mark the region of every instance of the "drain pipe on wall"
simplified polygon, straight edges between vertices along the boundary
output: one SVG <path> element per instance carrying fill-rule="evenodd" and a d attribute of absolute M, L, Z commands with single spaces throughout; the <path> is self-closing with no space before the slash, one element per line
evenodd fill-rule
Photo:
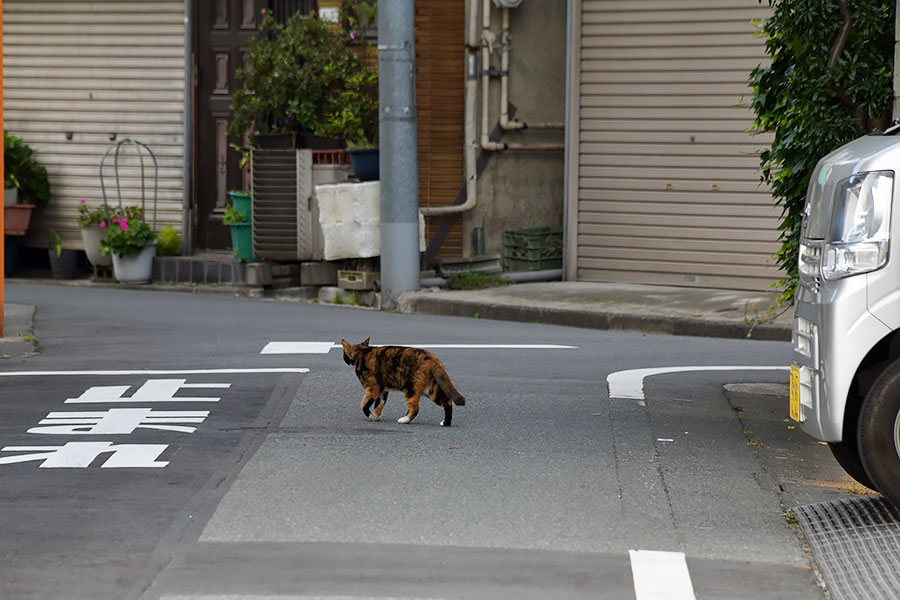
<path fill-rule="evenodd" d="M 478 145 L 475 116 L 478 83 L 477 56 L 479 49 L 478 22 L 477 5 L 479 0 L 470 0 L 469 9 L 469 23 L 466 44 L 467 55 L 466 60 L 466 79 L 464 111 L 464 165 L 466 181 L 466 201 L 459 205 L 435 207 L 422 207 L 419 211 L 425 216 L 438 216 L 464 212 L 472 209 L 476 206 L 477 184 L 476 151 Z M 489 4 L 490 0 L 484 0 L 485 4 Z"/>
<path fill-rule="evenodd" d="M 559 143 L 537 143 L 525 144 L 490 141 L 488 137 L 489 85 L 491 72 L 490 56 L 496 41 L 496 35 L 490 31 L 491 17 L 490 0 L 483 0 L 482 67 L 481 79 L 482 91 L 482 119 L 481 148 L 488 151 L 520 150 L 535 151 L 556 151 L 564 149 L 564 145 Z M 500 125 L 503 130 L 546 129 L 564 129 L 564 123 L 530 123 L 518 121 L 510 121 L 508 113 L 509 42 L 510 38 L 509 15 L 509 7 L 502 7 L 501 62 Z"/>
<path fill-rule="evenodd" d="M 505 130 L 544 129 L 564 130 L 564 123 L 545 122 L 541 123 L 529 123 L 521 121 L 510 121 L 508 113 L 509 95 L 509 67 L 510 31 L 509 18 L 510 8 L 504 7 L 502 11 L 501 56 L 501 78 L 500 123 L 501 128 Z M 561 145 L 555 144 L 552 149 L 561 149 Z M 526 148 L 534 148 L 533 145 Z"/>
<path fill-rule="evenodd" d="M 548 270 L 530 271 L 512 271 L 500 273 L 499 276 L 502 281 L 509 283 L 523 283 L 536 282 L 559 281 L 563 278 L 563 269 L 546 269 Z M 439 277 L 421 279 L 421 288 L 447 287 L 447 279 Z"/>

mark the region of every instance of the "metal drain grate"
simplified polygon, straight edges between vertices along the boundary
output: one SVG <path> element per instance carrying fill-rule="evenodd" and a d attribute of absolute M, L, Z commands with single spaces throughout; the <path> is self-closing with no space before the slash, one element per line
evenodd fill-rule
<path fill-rule="evenodd" d="M 862 497 L 798 507 L 794 509 L 798 522 L 810 545 L 813 556 L 824 578 L 832 597 L 836 600 L 897 600 L 900 596 L 900 511 L 881 497 Z"/>

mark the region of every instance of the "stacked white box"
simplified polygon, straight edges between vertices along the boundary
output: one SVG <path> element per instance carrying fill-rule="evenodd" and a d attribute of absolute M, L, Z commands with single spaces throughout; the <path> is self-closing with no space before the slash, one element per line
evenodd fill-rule
<path fill-rule="evenodd" d="M 351 258 L 368 258 L 380 255 L 380 185 L 378 181 L 373 182 L 347 183 L 316 186 L 315 193 L 324 244 L 323 253 L 324 260 L 335 260 Z M 424 217 L 419 213 L 419 252 L 425 252 L 424 228 Z"/>

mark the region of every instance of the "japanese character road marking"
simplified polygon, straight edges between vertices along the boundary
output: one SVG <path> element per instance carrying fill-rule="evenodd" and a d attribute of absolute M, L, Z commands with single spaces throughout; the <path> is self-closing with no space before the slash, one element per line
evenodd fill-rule
<path fill-rule="evenodd" d="M 2 452 L 28 452 L 28 454 L 0 457 L 0 464 L 9 464 L 33 461 L 41 461 L 40 468 L 87 468 L 101 454 L 112 453 L 100 468 L 164 468 L 169 462 L 155 460 L 168 448 L 168 444 L 116 444 L 108 442 L 69 442 L 62 446 L 9 446 L 2 448 Z"/>
<path fill-rule="evenodd" d="M 141 403 L 164 402 L 218 402 L 220 397 L 176 397 L 175 394 L 181 389 L 210 388 L 214 389 L 229 388 L 231 383 L 220 383 L 188 384 L 185 379 L 151 379 L 146 382 L 129 397 L 123 397 L 131 386 L 96 386 L 88 388 L 79 398 L 68 398 L 64 403 Z"/>
<path fill-rule="evenodd" d="M 149 408 L 136 408 L 132 409 L 113 409 L 103 412 L 52 412 L 35 427 L 28 429 L 27 433 L 74 435 L 131 434 L 138 428 L 188 433 L 193 433 L 197 427 L 178 425 L 180 423 L 202 423 L 209 414 L 209 411 L 155 411 Z"/>

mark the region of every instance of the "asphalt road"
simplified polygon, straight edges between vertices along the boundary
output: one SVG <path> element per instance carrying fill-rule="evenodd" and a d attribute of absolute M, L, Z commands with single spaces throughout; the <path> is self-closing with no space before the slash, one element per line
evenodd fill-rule
<path fill-rule="evenodd" d="M 401 597 L 406 598 L 651 598 L 658 585 L 672 598 L 823 598 L 816 572 L 796 530 L 782 516 L 793 500 L 818 501 L 847 493 L 828 451 L 783 423 L 786 401 L 759 384 L 787 382 L 780 371 L 692 371 L 656 375 L 643 381 L 644 399 L 609 398 L 606 377 L 617 371 L 660 366 L 785 366 L 790 360 L 786 343 L 673 337 L 418 315 L 211 295 L 7 284 L 7 301 L 37 305 L 35 332 L 41 351 L 36 357 L 0 361 L 0 528 L 0 595 L 11 598 Z M 453 428 L 441 428 L 442 409 L 425 403 L 412 425 L 395 423 L 405 412 L 400 395 L 392 392 L 382 422 L 369 422 L 360 411 L 362 389 L 337 349 L 321 343 L 316 354 L 262 354 L 269 342 L 358 342 L 370 335 L 374 344 L 455 345 L 435 349 L 468 403 L 455 411 Z"/>

